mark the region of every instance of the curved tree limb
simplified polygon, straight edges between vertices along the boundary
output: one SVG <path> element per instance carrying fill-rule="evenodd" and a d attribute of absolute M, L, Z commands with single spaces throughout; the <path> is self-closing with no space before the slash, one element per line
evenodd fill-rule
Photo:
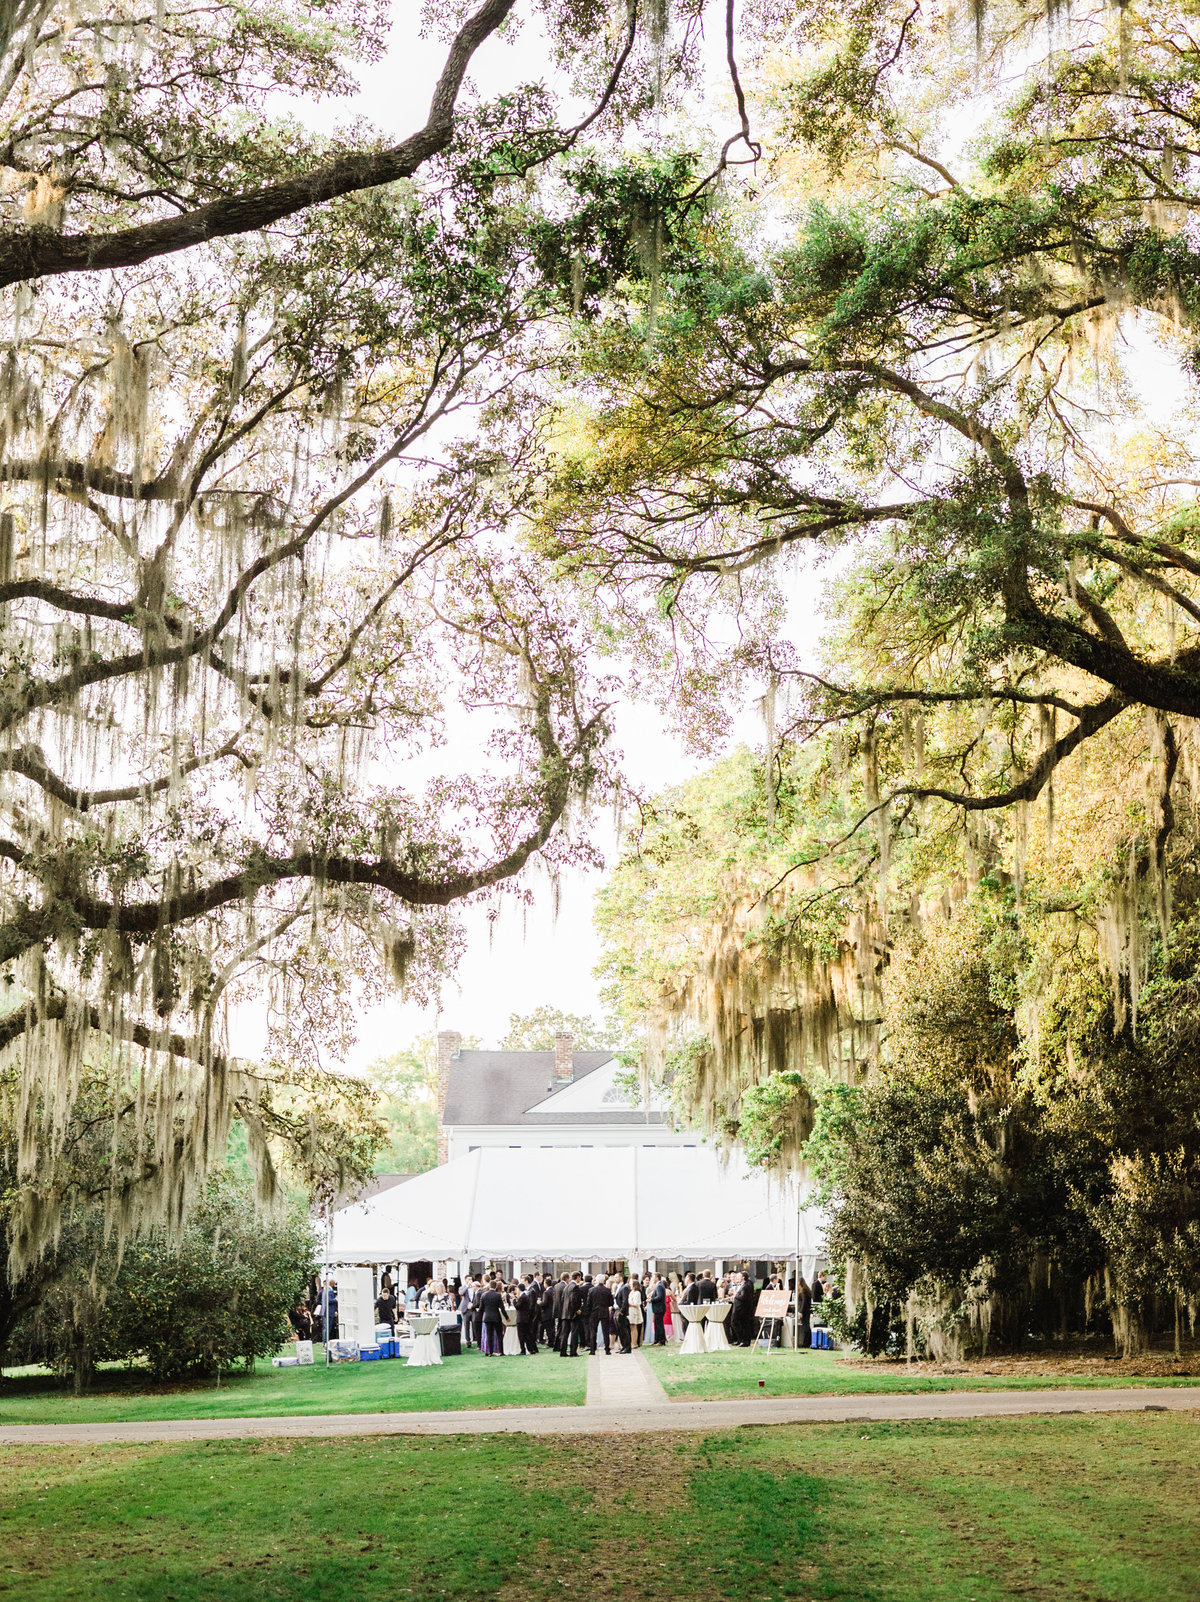
<path fill-rule="evenodd" d="M 302 176 L 215 201 L 182 214 L 114 232 L 66 235 L 35 227 L 0 239 L 0 286 L 38 278 L 132 266 L 218 238 L 259 230 L 316 204 L 409 177 L 450 143 L 457 97 L 471 58 L 511 12 L 517 0 L 484 0 L 454 37 L 433 95 L 425 126 L 398 144 L 381 152 L 346 155 Z"/>
<path fill-rule="evenodd" d="M 231 755 L 238 755 L 237 746 L 244 729 L 213 751 L 187 759 L 179 764 L 174 774 L 161 776 L 154 780 L 123 786 L 89 790 L 69 784 L 49 768 L 37 746 L 29 746 L 0 755 L 0 773 L 11 772 L 25 777 L 55 799 L 76 812 L 85 813 L 98 806 L 142 800 L 166 791 L 175 780 Z M 247 759 L 239 756 L 245 765 L 249 765 Z"/>

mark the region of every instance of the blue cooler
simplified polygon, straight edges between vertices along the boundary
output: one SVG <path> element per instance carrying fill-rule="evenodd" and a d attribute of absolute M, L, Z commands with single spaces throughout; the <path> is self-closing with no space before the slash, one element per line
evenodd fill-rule
<path fill-rule="evenodd" d="M 382 1355 L 380 1346 L 378 1344 L 360 1345 L 359 1355 L 360 1361 L 379 1361 Z"/>

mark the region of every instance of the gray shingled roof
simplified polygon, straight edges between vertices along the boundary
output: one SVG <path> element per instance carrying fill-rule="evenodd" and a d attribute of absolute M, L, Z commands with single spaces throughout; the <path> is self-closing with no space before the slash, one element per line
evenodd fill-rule
<path fill-rule="evenodd" d="M 447 1126 L 525 1125 L 534 1129 L 586 1125 L 598 1123 L 662 1125 L 663 1114 L 616 1107 L 596 1112 L 526 1113 L 526 1109 L 546 1099 L 549 1094 L 569 1082 L 556 1083 L 554 1075 L 555 1055 L 553 1051 L 491 1051 L 463 1050 L 451 1061 L 443 1124 Z M 612 1060 L 612 1051 L 573 1052 L 573 1084 Z"/>

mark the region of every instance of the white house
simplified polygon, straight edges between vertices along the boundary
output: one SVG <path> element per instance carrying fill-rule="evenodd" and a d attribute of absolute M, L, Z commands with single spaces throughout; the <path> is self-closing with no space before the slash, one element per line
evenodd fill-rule
<path fill-rule="evenodd" d="M 822 1221 L 794 1180 L 777 1181 L 704 1143 L 695 1131 L 672 1129 L 662 1104 L 636 1105 L 611 1051 L 575 1052 L 569 1034 L 559 1034 L 552 1051 L 463 1051 L 459 1033 L 438 1035 L 439 1166 L 399 1186 L 338 1210 L 330 1228 L 327 1263 L 398 1267 L 402 1273 L 464 1275 L 495 1261 L 514 1274 L 520 1266 L 548 1268 L 574 1263 L 613 1268 L 621 1261 L 680 1270 L 744 1263 L 760 1275 L 789 1257 L 815 1263 Z"/>
<path fill-rule="evenodd" d="M 623 1069 L 610 1051 L 575 1052 L 570 1034 L 559 1033 L 553 1051 L 509 1051 L 461 1050 L 461 1035 L 448 1031 L 438 1035 L 439 1163 L 456 1159 L 480 1148 L 530 1149 L 628 1147 L 695 1147 L 701 1142 L 694 1131 L 671 1129 L 661 1103 L 639 1106 L 619 1079 Z"/>

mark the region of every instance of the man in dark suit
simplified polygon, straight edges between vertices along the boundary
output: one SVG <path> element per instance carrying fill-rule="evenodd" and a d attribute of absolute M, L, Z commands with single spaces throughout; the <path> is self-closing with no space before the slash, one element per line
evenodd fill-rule
<path fill-rule="evenodd" d="M 553 1304 L 555 1322 L 554 1331 L 554 1345 L 560 1352 L 563 1348 L 566 1332 L 566 1319 L 565 1306 L 567 1294 L 570 1284 L 570 1275 L 564 1272 L 554 1289 Z"/>
<path fill-rule="evenodd" d="M 537 1349 L 531 1322 L 532 1310 L 529 1292 L 529 1283 L 528 1279 L 515 1297 L 514 1305 L 516 1316 L 516 1327 L 521 1355 L 536 1355 Z"/>
<path fill-rule="evenodd" d="M 538 1334 L 541 1321 L 541 1311 L 540 1307 L 542 1291 L 540 1280 L 537 1275 L 526 1275 L 524 1285 L 529 1307 L 529 1330 L 534 1354 L 536 1354 Z"/>
<path fill-rule="evenodd" d="M 733 1343 L 742 1346 L 751 1346 L 754 1336 L 754 1312 L 756 1298 L 753 1280 L 749 1273 L 743 1273 L 733 1299 L 733 1308 L 729 1319 L 733 1327 L 730 1335 Z"/>
<path fill-rule="evenodd" d="M 583 1343 L 591 1353 L 595 1352 L 595 1328 L 591 1308 L 590 1297 L 593 1286 L 593 1277 L 590 1273 L 586 1273 L 583 1278 L 583 1296 L 582 1321 Z"/>
<path fill-rule="evenodd" d="M 559 1354 L 564 1357 L 575 1357 L 584 1334 L 584 1320 L 583 1316 L 585 1297 L 582 1273 L 578 1271 L 567 1284 L 564 1300 L 563 1338 Z"/>
<path fill-rule="evenodd" d="M 611 1315 L 613 1304 L 612 1291 L 604 1281 L 600 1279 L 592 1288 L 589 1295 L 589 1309 L 590 1331 L 589 1350 L 592 1354 L 596 1354 L 598 1334 L 603 1336 L 603 1349 L 606 1355 L 610 1355 L 610 1346 L 612 1333 L 612 1322 Z"/>
<path fill-rule="evenodd" d="M 629 1307 L 630 1289 L 627 1278 L 623 1277 L 614 1298 L 616 1335 L 620 1345 L 620 1351 L 624 1354 L 631 1353 L 631 1329 L 628 1314 Z"/>
<path fill-rule="evenodd" d="M 554 1301 L 555 1283 L 551 1274 L 543 1277 L 540 1307 L 542 1330 L 542 1340 L 547 1348 L 554 1348 L 556 1329 Z"/>
<path fill-rule="evenodd" d="M 488 1287 L 485 1281 L 481 1278 L 475 1285 L 475 1293 L 471 1313 L 471 1323 L 473 1340 L 476 1346 L 482 1349 L 482 1297 L 484 1292 Z"/>
<path fill-rule="evenodd" d="M 503 1328 L 504 1298 L 497 1281 L 494 1277 L 489 1282 L 478 1302 L 483 1337 L 482 1348 L 485 1355 L 503 1355 Z"/>
<path fill-rule="evenodd" d="M 649 1304 L 653 1328 L 653 1345 L 666 1346 L 665 1319 L 667 1300 L 667 1289 L 665 1280 L 660 1275 L 656 1275 L 655 1281 L 650 1293 Z"/>
<path fill-rule="evenodd" d="M 714 1303 L 717 1299 L 717 1286 L 710 1274 L 706 1273 L 698 1282 L 698 1292 L 696 1300 L 702 1304 Z"/>
<path fill-rule="evenodd" d="M 681 1305 L 693 1305 L 699 1301 L 699 1287 L 694 1273 L 688 1273 L 685 1278 L 684 1287 L 680 1300 Z"/>

